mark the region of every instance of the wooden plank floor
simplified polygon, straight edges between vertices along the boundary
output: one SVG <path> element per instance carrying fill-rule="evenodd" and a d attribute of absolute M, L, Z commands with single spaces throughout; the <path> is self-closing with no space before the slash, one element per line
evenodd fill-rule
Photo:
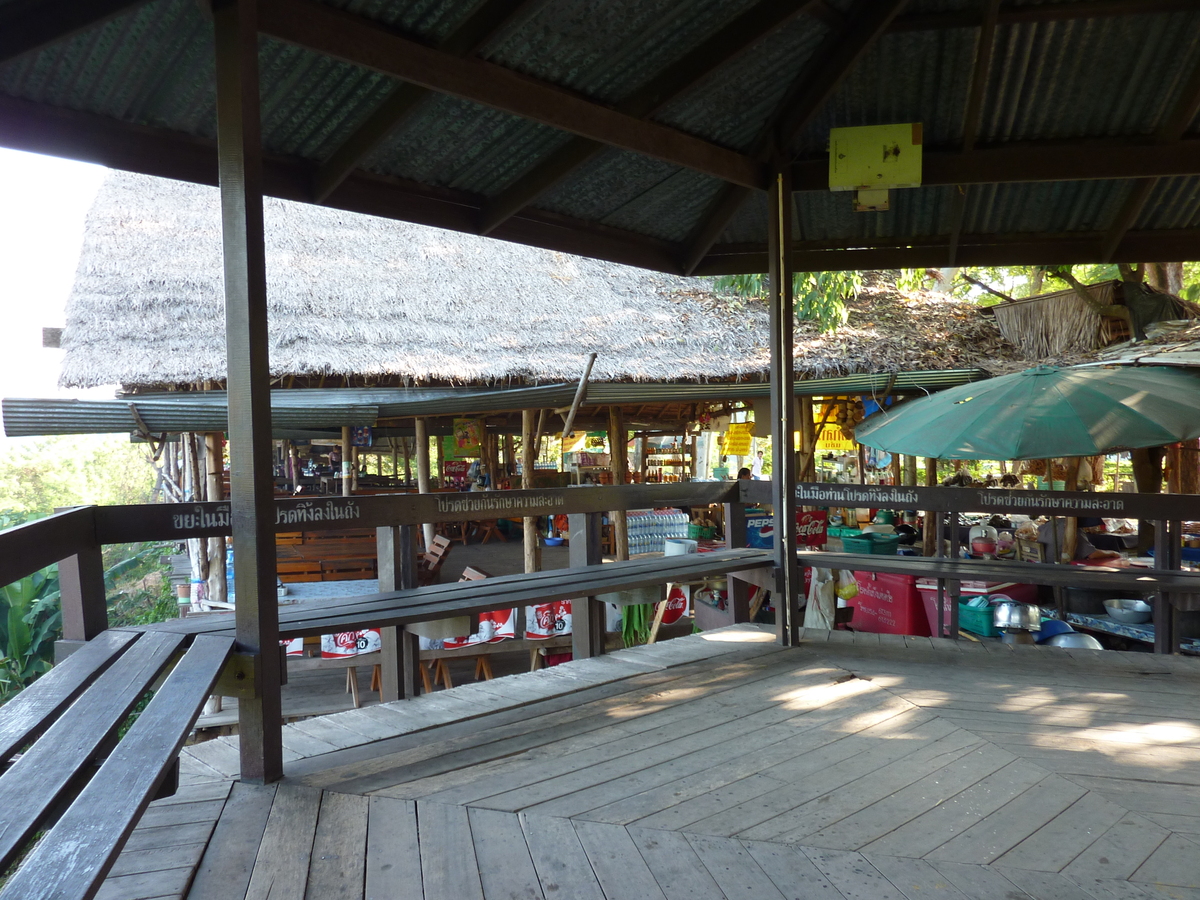
<path fill-rule="evenodd" d="M 799 648 L 781 649 L 759 628 L 739 627 L 603 657 L 287 726 L 288 777 L 278 786 L 235 785 L 237 746 L 227 738 L 187 749 L 181 794 L 151 808 L 100 894 L 109 900 L 158 898 L 556 898 L 828 898 L 832 900 L 1194 898 L 1200 893 L 1200 662 L 1138 654 L 1027 648 L 809 631 Z"/>

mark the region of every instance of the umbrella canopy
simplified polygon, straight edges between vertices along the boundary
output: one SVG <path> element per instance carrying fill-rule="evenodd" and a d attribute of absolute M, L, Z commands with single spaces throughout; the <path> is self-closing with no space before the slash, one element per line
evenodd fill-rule
<path fill-rule="evenodd" d="M 1044 366 L 951 389 L 872 415 L 858 426 L 855 437 L 860 443 L 887 451 L 935 458 L 1012 460 L 1095 455 L 1111 451 L 1163 445 L 1200 436 L 1200 376 L 1170 367 L 1107 367 L 1057 368 Z"/>

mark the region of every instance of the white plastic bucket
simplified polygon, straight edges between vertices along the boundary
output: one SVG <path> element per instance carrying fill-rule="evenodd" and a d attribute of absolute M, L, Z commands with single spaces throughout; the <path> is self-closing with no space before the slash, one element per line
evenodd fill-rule
<path fill-rule="evenodd" d="M 664 556 L 670 556 L 698 553 L 698 541 L 689 539 L 671 538 L 673 539 L 666 539 L 664 545 Z"/>

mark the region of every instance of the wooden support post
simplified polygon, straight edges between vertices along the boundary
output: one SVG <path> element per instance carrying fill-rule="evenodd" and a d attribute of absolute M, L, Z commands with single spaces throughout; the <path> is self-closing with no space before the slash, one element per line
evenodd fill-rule
<path fill-rule="evenodd" d="M 614 486 L 625 485 L 627 478 L 627 448 L 628 438 L 621 407 L 612 405 L 609 409 L 609 420 L 610 468 Z M 624 509 L 610 511 L 610 518 L 614 531 L 615 555 L 618 560 L 629 560 L 627 515 Z"/>
<path fill-rule="evenodd" d="M 420 685 L 418 636 L 398 627 L 381 628 L 381 670 L 380 691 L 381 701 L 386 702 L 416 696 Z M 379 588 L 381 592 L 410 589 L 417 587 L 417 562 L 414 526 L 386 526 L 377 528 L 377 545 L 379 576 Z"/>
<path fill-rule="evenodd" d="M 430 466 L 429 441 L 425 419 L 418 417 L 415 421 L 415 431 L 418 491 L 423 494 L 430 492 Z M 433 523 L 426 523 L 422 526 L 423 530 L 424 545 L 427 550 L 432 547 L 435 532 Z"/>
<path fill-rule="evenodd" d="M 340 475 L 342 496 L 352 496 L 352 478 L 353 466 L 350 430 L 349 426 L 343 426 L 341 430 L 341 466 Z"/>
<path fill-rule="evenodd" d="M 816 442 L 817 438 L 812 396 L 799 397 L 799 422 L 801 438 L 801 444 L 800 455 L 801 465 L 796 474 L 797 480 L 801 482 L 811 482 L 816 481 Z"/>
<path fill-rule="evenodd" d="M 533 489 L 536 457 L 535 410 L 522 410 L 522 488 L 528 490 Z M 541 545 L 540 536 L 537 530 L 537 517 L 523 517 L 524 569 L 526 573 L 541 571 Z"/>
<path fill-rule="evenodd" d="M 239 701 L 240 772 L 244 782 L 269 783 L 282 777 L 281 660 L 276 589 L 269 352 L 263 218 L 258 59 L 259 41 L 255 0 L 216 0 L 213 5 L 217 99 L 217 139 L 223 239 L 231 483 L 231 520 L 236 566 L 236 632 L 239 649 L 255 657 L 256 696 Z"/>
<path fill-rule="evenodd" d="M 942 554 L 936 550 L 940 545 L 940 536 L 938 532 L 940 525 L 929 511 L 925 511 L 924 518 L 923 540 L 922 555 L 928 557 Z M 930 487 L 936 487 L 938 483 L 937 459 L 925 458 L 925 486 Z"/>
<path fill-rule="evenodd" d="M 604 651 L 606 618 L 604 604 L 590 597 L 572 599 L 572 646 L 573 658 L 581 659 L 601 655 Z M 602 564 L 601 531 L 601 513 L 580 513 L 568 515 L 570 540 L 569 545 L 569 564 L 571 568 Z"/>
<path fill-rule="evenodd" d="M 791 261 L 793 208 L 790 166 L 782 156 L 776 159 L 769 189 L 768 223 L 770 306 L 770 370 L 772 461 L 772 498 L 774 513 L 776 584 L 775 601 L 778 638 L 784 646 L 798 643 L 799 623 L 798 593 L 800 586 L 796 554 L 796 478 L 793 445 L 795 426 L 793 339 L 793 275 Z"/>
<path fill-rule="evenodd" d="M 412 483 L 411 458 L 409 448 L 409 440 L 406 436 L 401 438 L 404 463 L 404 478 L 406 486 Z"/>
<path fill-rule="evenodd" d="M 904 476 L 904 485 L 916 486 L 918 482 L 917 469 L 917 457 L 910 455 L 906 455 L 903 462 Z"/>
<path fill-rule="evenodd" d="M 103 566 L 100 546 L 96 545 L 82 550 L 78 553 L 59 562 L 59 578 L 61 597 L 62 629 L 62 640 L 70 642 L 90 640 L 108 628 L 108 620 Z M 56 646 L 56 660 L 59 653 Z"/>
<path fill-rule="evenodd" d="M 1169 596 L 1164 592 L 1155 592 L 1152 602 L 1155 630 L 1154 653 L 1170 654 L 1175 652 L 1177 642 L 1173 633 L 1174 615 Z M 1171 533 L 1171 522 L 1157 519 L 1154 523 L 1154 548 L 1157 567 L 1170 568 L 1172 555 L 1171 546 L 1173 541 L 1178 543 L 1178 536 Z"/>

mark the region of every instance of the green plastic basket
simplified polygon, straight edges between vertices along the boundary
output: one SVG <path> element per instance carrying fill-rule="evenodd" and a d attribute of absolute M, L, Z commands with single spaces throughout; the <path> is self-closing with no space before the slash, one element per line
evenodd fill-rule
<path fill-rule="evenodd" d="M 845 552 L 879 555 L 896 555 L 900 540 L 899 535 L 890 535 L 875 533 L 869 533 L 856 536 L 843 536 L 842 541 Z"/>
<path fill-rule="evenodd" d="M 984 637 L 996 637 L 1000 632 L 994 627 L 994 611 L 991 605 L 980 608 L 971 607 L 960 601 L 958 606 L 959 614 L 959 629 Z"/>

